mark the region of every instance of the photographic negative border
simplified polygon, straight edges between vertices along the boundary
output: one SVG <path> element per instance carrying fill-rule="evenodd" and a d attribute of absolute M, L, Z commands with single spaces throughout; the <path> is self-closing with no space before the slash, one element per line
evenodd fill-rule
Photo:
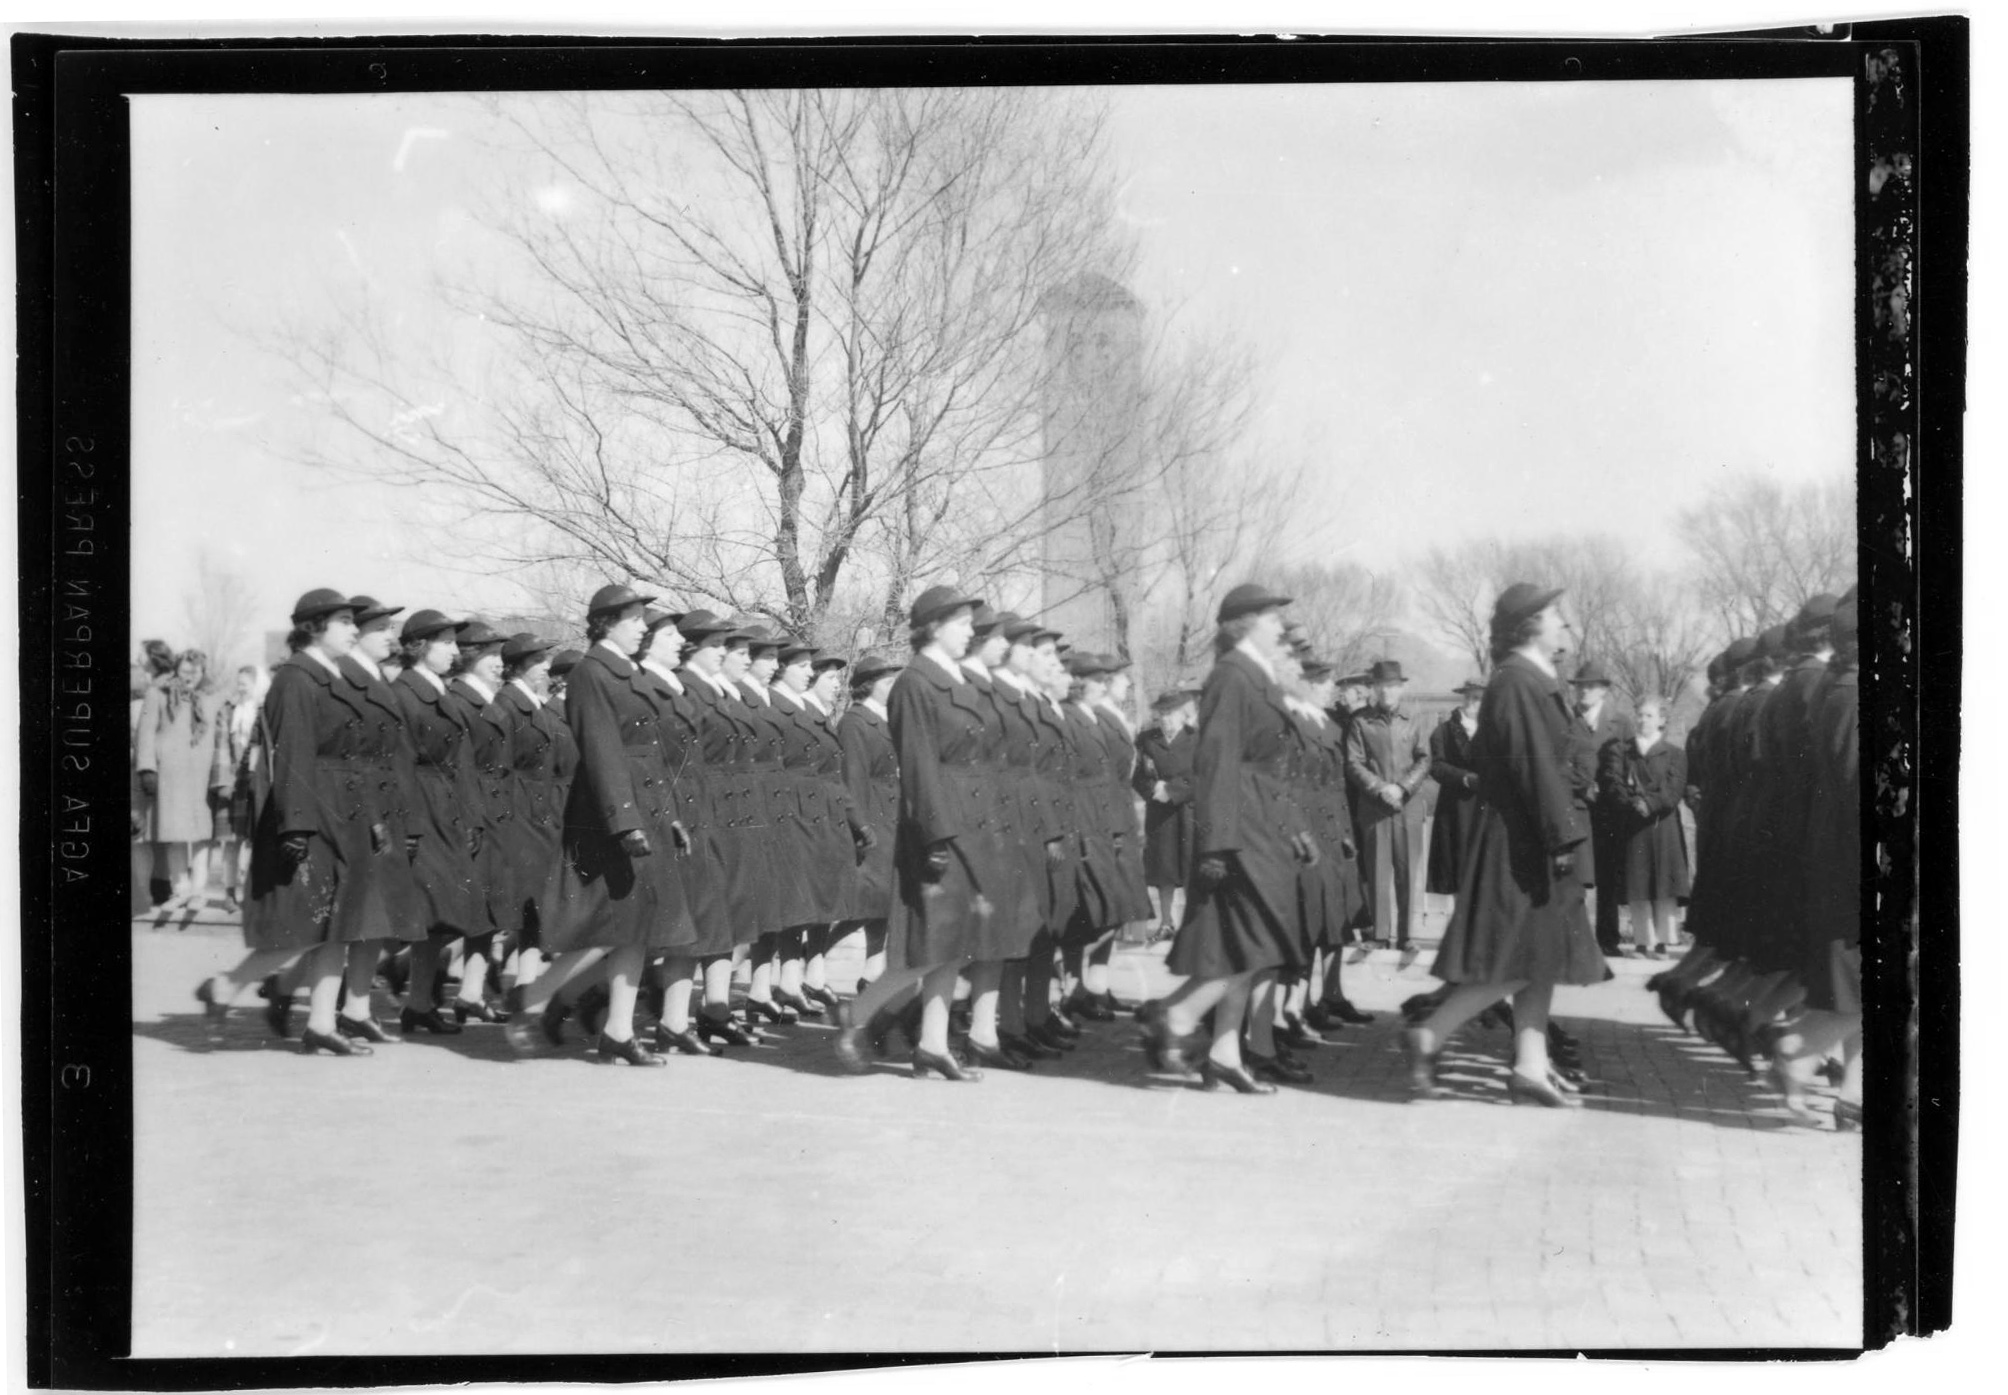
<path fill-rule="evenodd" d="M 1965 356 L 1968 22 L 1954 17 L 1666 40 L 1463 40 L 1402 38 L 1071 38 L 679 41 L 454 35 L 340 39 L 145 40 L 23 34 L 15 37 L 23 742 L 23 1070 L 30 1383 L 74 1387 L 172 1389 L 519 1380 L 625 1380 L 761 1374 L 968 1358 L 969 1354 L 467 1358 L 127 1359 L 131 1291 L 131 1035 L 122 1010 L 131 970 L 125 896 L 123 672 L 130 402 L 128 93 L 181 91 L 297 93 L 546 88 L 1578 80 L 1849 76 L 1856 89 L 1859 520 L 1867 670 L 1864 892 L 1873 917 L 1864 950 L 1870 1064 L 1865 1159 L 1864 1347 L 1949 1323 L 1957 1113 L 1957 682 L 1919 694 L 1918 657 L 1958 666 L 1961 454 Z M 1911 173 L 1867 193 L 1869 170 L 1908 153 Z M 1756 1359 L 1782 1352 L 1677 1350 L 1660 1356 Z M 1892 333 L 1890 290 L 1901 289 L 1907 324 Z M 1891 255 L 1905 259 L 1900 288 L 1879 277 Z"/>

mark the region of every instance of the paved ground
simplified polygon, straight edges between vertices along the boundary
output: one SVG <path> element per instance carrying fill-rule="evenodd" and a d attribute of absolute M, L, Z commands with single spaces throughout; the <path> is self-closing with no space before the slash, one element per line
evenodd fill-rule
<path fill-rule="evenodd" d="M 1593 1094 L 1580 1113 L 1507 1107 L 1498 1082 L 1505 1034 L 1473 1032 L 1451 1054 L 1454 1101 L 1405 1104 L 1392 1015 L 1312 1053 L 1316 1086 L 1253 1100 L 1153 1083 L 1128 1025 L 1092 1027 L 1084 1049 L 1030 1077 L 994 1073 L 976 1087 L 917 1082 L 890 1066 L 861 1079 L 833 1072 L 826 1028 L 796 1027 L 780 1046 L 644 1072 L 570 1058 L 514 1059 L 496 1028 L 382 1048 L 368 1061 L 301 1057 L 241 1008 L 219 1046 L 208 1045 L 191 987 L 240 953 L 234 930 L 199 924 L 180 932 L 135 922 L 135 1354 L 982 1349 L 1022 1351 L 1856 1345 L 1859 1340 L 1860 1143 L 1787 1123 L 1774 1098 L 1718 1053 L 1671 1030 L 1640 986 L 1649 965 L 1627 962 L 1613 983 L 1559 994 L 1557 1014 L 1583 1038 Z M 1354 999 L 1380 1011 L 1429 986 L 1426 956 L 1404 972 L 1389 954 L 1349 970 Z M 1126 999 L 1162 984 L 1161 951 L 1121 954 L 1114 987 Z"/>

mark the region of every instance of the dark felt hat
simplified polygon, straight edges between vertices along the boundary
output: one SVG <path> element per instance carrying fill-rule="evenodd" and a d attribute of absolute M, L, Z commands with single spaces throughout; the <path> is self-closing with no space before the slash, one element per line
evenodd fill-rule
<path fill-rule="evenodd" d="M 632 604 L 646 604 L 655 600 L 656 596 L 639 593 L 629 586 L 618 584 L 609 584 L 596 591 L 589 600 L 587 611 L 589 617 L 605 611 L 618 610 Z"/>
<path fill-rule="evenodd" d="M 742 614 L 733 618 L 733 627 L 727 636 L 728 640 L 744 638 L 752 649 L 778 648 L 790 639 L 779 627 L 758 616 Z"/>
<path fill-rule="evenodd" d="M 734 628 L 733 622 L 708 610 L 695 610 L 686 613 L 676 622 L 680 632 L 686 639 L 696 642 L 730 633 Z"/>
<path fill-rule="evenodd" d="M 1306 656 L 1301 665 L 1301 672 L 1304 679 L 1310 682 L 1322 682 L 1334 673 L 1334 665 L 1327 661 L 1311 656 Z"/>
<path fill-rule="evenodd" d="M 852 665 L 851 680 L 854 685 L 867 685 L 884 676 L 902 671 L 905 666 L 892 658 L 882 655 L 865 655 Z"/>
<path fill-rule="evenodd" d="M 567 648 L 559 651 L 553 658 L 550 671 L 553 677 L 561 677 L 571 671 L 584 657 L 583 652 L 576 649 Z"/>
<path fill-rule="evenodd" d="M 1258 583 L 1248 582 L 1232 588 L 1221 601 L 1217 613 L 1217 621 L 1223 623 L 1243 615 L 1290 604 L 1292 599 Z"/>
<path fill-rule="evenodd" d="M 459 626 L 458 641 L 463 652 L 473 648 L 504 643 L 507 637 L 479 619 L 470 619 Z"/>
<path fill-rule="evenodd" d="M 1788 651 L 1789 629 L 1788 624 L 1779 624 L 1766 629 L 1758 638 L 1758 657 L 1773 658 L 1783 656 Z"/>
<path fill-rule="evenodd" d="M 1074 650 L 1065 655 L 1064 666 L 1068 674 L 1077 679 L 1083 679 L 1106 676 L 1108 670 L 1104 667 L 1102 656 L 1092 651 L 1082 650 Z"/>
<path fill-rule="evenodd" d="M 1133 666 L 1132 661 L 1119 655 L 1106 652 L 1099 652 L 1096 656 L 1100 662 L 1106 674 L 1115 674 L 1128 670 Z"/>
<path fill-rule="evenodd" d="M 794 638 L 790 638 L 780 645 L 779 661 L 785 667 L 805 659 L 812 659 L 816 652 L 815 647 L 805 641 Z"/>
<path fill-rule="evenodd" d="M 1002 626 L 1002 632 L 1008 641 L 1014 644 L 1023 643 L 1036 643 L 1041 635 L 1050 635 L 1057 638 L 1058 632 L 1048 629 L 1038 620 L 1014 616 L 1010 616 Z"/>
<path fill-rule="evenodd" d="M 501 655 L 505 662 L 509 662 L 550 651 L 551 645 L 529 632 L 520 632 L 510 636 L 503 645 Z"/>
<path fill-rule="evenodd" d="M 1734 640 L 1724 651 L 1723 658 L 1726 671 L 1734 672 L 1755 659 L 1759 653 L 1759 639 L 1752 637 L 1742 637 Z"/>
<path fill-rule="evenodd" d="M 1809 598 L 1802 606 L 1790 625 L 1791 632 L 1795 635 L 1808 634 L 1830 624 L 1839 603 L 1839 598 L 1829 593 L 1821 593 Z"/>
<path fill-rule="evenodd" d="M 296 603 L 291 616 L 293 623 L 299 624 L 340 609 L 353 609 L 353 602 L 342 593 L 332 588 L 317 588 L 302 595 Z"/>
<path fill-rule="evenodd" d="M 1360 671 L 1341 677 L 1338 681 L 1338 687 L 1362 687 L 1371 686 L 1373 680 L 1370 672 Z"/>
<path fill-rule="evenodd" d="M 677 626 L 683 618 L 682 613 L 651 607 L 644 611 L 645 627 L 645 637 L 666 626 Z"/>
<path fill-rule="evenodd" d="M 1611 686 L 1613 681 L 1604 668 L 1594 660 L 1586 660 L 1577 667 L 1576 671 L 1569 681 L 1572 685 L 1581 686 L 1599 685 Z"/>
<path fill-rule="evenodd" d="M 813 652 L 812 661 L 812 670 L 819 674 L 830 669 L 842 669 L 848 666 L 849 661 L 839 654 L 830 651 L 818 649 Z"/>
<path fill-rule="evenodd" d="M 355 622 L 360 626 L 400 613 L 405 609 L 401 606 L 388 606 L 367 595 L 357 595 L 350 598 L 350 604 L 355 610 Z"/>
<path fill-rule="evenodd" d="M 979 638 L 987 638 L 998 631 L 1011 620 L 1017 618 L 1014 613 L 993 611 L 987 604 L 979 602 L 972 618 L 974 635 Z"/>
<path fill-rule="evenodd" d="M 1159 692 L 1152 701 L 1152 711 L 1161 713 L 1190 704 L 1195 696 L 1191 691 L 1180 687 L 1172 687 Z"/>
<path fill-rule="evenodd" d="M 976 608 L 984 604 L 980 598 L 968 595 L 951 586 L 939 585 L 927 588 L 911 603 L 908 620 L 913 628 L 918 628 L 945 616 L 962 607 Z"/>
<path fill-rule="evenodd" d="M 403 625 L 400 635 L 401 640 L 408 641 L 431 637 L 445 630 L 457 629 L 460 622 L 451 619 L 439 611 L 432 609 L 422 609 L 409 615 Z"/>
<path fill-rule="evenodd" d="M 1491 629 L 1495 632 L 1507 631 L 1546 608 L 1555 599 L 1563 593 L 1564 588 L 1552 588 L 1528 582 L 1516 582 L 1505 589 L 1496 600 L 1491 621 Z"/>
<path fill-rule="evenodd" d="M 1398 661 L 1382 659 L 1373 665 L 1368 675 L 1368 682 L 1372 685 L 1403 683 L 1408 681 Z"/>
<path fill-rule="evenodd" d="M 1486 683 L 1474 678 L 1467 678 L 1452 691 L 1458 696 L 1483 695 L 1487 687 Z"/>

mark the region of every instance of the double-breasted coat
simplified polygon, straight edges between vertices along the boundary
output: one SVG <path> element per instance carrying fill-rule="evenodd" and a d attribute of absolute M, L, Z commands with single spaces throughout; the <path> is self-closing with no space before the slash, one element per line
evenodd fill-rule
<path fill-rule="evenodd" d="M 1554 855 L 1579 849 L 1587 836 L 1575 807 L 1565 748 L 1572 715 L 1558 680 L 1525 655 L 1513 652 L 1496 665 L 1481 706 L 1478 737 L 1470 753 L 1479 775 L 1479 810 L 1470 852 L 1459 877 L 1457 900 L 1432 972 L 1449 983 L 1500 983 L 1516 981 L 1579 984 L 1601 983 L 1608 970 L 1584 908 L 1580 885 L 1572 875 L 1555 875 Z"/>
<path fill-rule="evenodd" d="M 562 847 L 553 887 L 542 899 L 542 939 L 549 954 L 590 947 L 689 951 L 697 938 L 676 865 L 678 853 L 664 830 L 674 811 L 671 779 L 661 754 L 656 705 L 649 693 L 651 678 L 640 666 L 603 643 L 595 643 L 569 675 L 566 716 L 581 757 L 566 803 Z M 621 842 L 632 830 L 644 832 L 652 848 L 648 856 L 632 857 Z"/>
<path fill-rule="evenodd" d="M 1720 850 L 1730 801 L 1723 753 L 1726 724 L 1740 701 L 1740 694 L 1730 690 L 1715 697 L 1689 730 L 1686 747 L 1690 804 L 1694 814 L 1696 832 L 1689 901 L 1684 922 L 1685 931 L 1701 945 L 1715 946 L 1713 922 L 1717 918 L 1715 884 L 1724 876 L 1728 853 Z"/>
<path fill-rule="evenodd" d="M 1852 660 L 1831 663 L 1809 706 L 1810 756 L 1822 795 L 1809 816 L 1806 831 L 1798 976 L 1808 989 L 1808 1006 L 1828 1011 L 1859 1012 L 1862 1008 L 1859 960 L 1862 873 L 1858 731 L 1859 672 Z"/>
<path fill-rule="evenodd" d="M 1007 959 L 1024 952 L 1024 945 L 1013 946 L 1016 928 L 998 926 L 994 900 L 1018 866 L 998 834 L 999 776 L 986 757 L 1001 741 L 1001 721 L 991 700 L 960 670 L 952 674 L 924 651 L 898 675 L 888 699 L 889 725 L 900 773 L 901 797 L 895 852 L 896 899 L 890 923 L 889 948 L 907 966 L 930 966 L 965 960 Z M 929 865 L 930 852 L 938 847 L 946 853 L 947 867 L 937 874 Z"/>
<path fill-rule="evenodd" d="M 244 938 L 252 948 L 308 948 L 322 943 L 424 938 L 424 913 L 404 841 L 408 832 L 423 837 L 420 824 L 407 816 L 416 805 L 411 750 L 397 699 L 386 685 L 353 665 L 330 664 L 302 650 L 276 669 L 265 701 L 260 738 L 268 747 L 264 768 L 269 772 L 254 830 Z M 292 834 L 308 834 L 306 861 L 293 866 L 281 855 L 281 839 Z"/>
<path fill-rule="evenodd" d="M 1417 796 L 1430 771 L 1429 738 L 1420 723 L 1399 708 L 1391 712 L 1375 706 L 1356 714 L 1346 733 L 1346 769 L 1355 797 L 1353 808 L 1361 862 L 1360 874 L 1377 938 L 1409 943 L 1420 928 L 1422 906 L 1413 893 L 1413 854 L 1422 839 L 1427 805 Z M 1403 789 L 1404 803 L 1392 809 L 1375 791 L 1389 781 Z"/>
<path fill-rule="evenodd" d="M 1765 871 L 1755 888 L 1759 903 L 1751 916 L 1752 934 L 1745 951 L 1762 972 L 1795 967 L 1804 938 L 1805 833 L 1817 804 L 1828 797 L 1812 749 L 1811 703 L 1825 676 L 1826 662 L 1815 656 L 1805 656 L 1783 675 L 1766 699 L 1753 730 L 1752 752 L 1757 810 L 1753 819 L 1754 851 Z"/>
<path fill-rule="evenodd" d="M 1189 725 L 1168 740 L 1160 727 L 1146 728 L 1137 738 L 1138 757 L 1132 786 L 1145 801 L 1144 826 L 1144 868 L 1147 884 L 1162 888 L 1183 886 L 1190 876 L 1193 821 L 1191 805 L 1193 789 L 1192 766 L 1197 732 Z M 1156 792 L 1160 782 L 1165 787 L 1162 796 Z"/>
<path fill-rule="evenodd" d="M 1099 733 L 1107 752 L 1110 781 L 1108 796 L 1114 834 L 1113 843 L 1121 890 L 1119 907 L 1120 924 L 1149 920 L 1152 914 L 1145 871 L 1141 822 L 1132 783 L 1137 757 L 1135 734 L 1128 717 L 1112 704 L 1104 703 L 1095 714 Z"/>
<path fill-rule="evenodd" d="M 1335 948 L 1343 942 L 1343 931 L 1364 906 L 1357 854 L 1357 838 L 1352 824 L 1342 731 L 1329 717 L 1319 713 L 1306 729 L 1311 745 L 1307 758 L 1310 775 L 1307 804 L 1321 856 L 1316 872 L 1325 882 L 1326 917 L 1318 943 Z"/>
<path fill-rule="evenodd" d="M 746 751 L 749 777 L 757 788 L 764 819 L 753 827 L 753 836 L 765 847 L 769 893 L 762 899 L 757 933 L 771 933 L 803 923 L 792 918 L 813 905 L 814 895 L 806 869 L 790 854 L 795 843 L 788 827 L 797 807 L 795 778 L 785 770 L 783 757 L 788 735 L 769 690 L 748 676 L 738 685 L 743 704 L 742 750 Z"/>
<path fill-rule="evenodd" d="M 697 952 L 702 958 L 728 954 L 738 945 L 753 943 L 771 916 L 770 903 L 775 895 L 770 869 L 769 820 L 765 789 L 756 770 L 756 748 L 768 731 L 755 717 L 736 685 L 691 671 L 686 687 L 698 712 L 713 840 L 721 873 L 720 892 L 721 915 L 717 923 L 700 923 Z"/>
<path fill-rule="evenodd" d="M 1600 801 L 1618 834 L 1610 867 L 1606 869 L 1604 888 L 1614 902 L 1628 903 L 1687 897 L 1690 881 L 1686 842 L 1678 813 L 1688 780 L 1686 752 L 1661 737 L 1641 753 L 1637 737 L 1608 743 L 1601 752 L 1599 772 Z M 1643 799 L 1647 812 L 1641 817 L 1632 804 L 1633 798 Z"/>
<path fill-rule="evenodd" d="M 893 894 L 892 861 L 898 818 L 899 786 L 898 768 L 887 719 L 862 701 L 853 703 L 835 723 L 841 752 L 843 775 L 851 809 L 861 826 L 872 829 L 876 842 L 858 861 L 850 918 L 867 922 L 884 920 L 889 914 Z"/>
<path fill-rule="evenodd" d="M 1290 784 L 1289 766 L 1295 741 L 1290 710 L 1276 681 L 1248 654 L 1235 648 L 1217 660 L 1203 685 L 1194 761 L 1195 877 L 1188 887 L 1185 915 L 1166 964 L 1176 974 L 1211 978 L 1300 965 L 1300 860 L 1292 847 L 1297 835 L 1313 831 Z M 1226 861 L 1227 877 L 1211 888 L 1201 887 L 1196 871 L 1210 857 Z"/>
<path fill-rule="evenodd" d="M 515 816 L 515 783 L 510 746 L 509 718 L 492 695 L 462 674 L 449 680 L 447 701 L 458 704 L 469 729 L 468 749 L 481 799 L 482 836 L 475 859 L 478 880 L 493 929 L 513 928 L 517 920 L 513 910 L 528 893 L 519 883 L 519 871 L 508 855 L 510 828 Z"/>
<path fill-rule="evenodd" d="M 417 799 L 414 809 L 421 838 L 412 868 L 421 900 L 426 928 L 433 933 L 467 935 L 484 933 L 493 928 L 472 851 L 476 830 L 484 827 L 485 800 L 475 774 L 465 705 L 448 700 L 444 684 L 407 666 L 392 683 L 414 751 Z"/>
<path fill-rule="evenodd" d="M 1029 716 L 1034 732 L 1036 773 L 1042 806 L 1042 832 L 1048 848 L 1044 890 L 1045 926 L 1057 938 L 1064 936 L 1077 917 L 1087 875 L 1083 849 L 1081 803 L 1076 785 L 1075 739 L 1065 708 L 1048 695 L 1028 692 L 1020 697 L 1021 709 Z"/>
<path fill-rule="evenodd" d="M 714 940 L 728 921 L 723 897 L 724 873 L 716 840 L 710 783 L 704 760 L 701 707 L 682 678 L 643 663 L 637 685 L 654 707 L 658 749 L 668 777 L 667 797 L 654 802 L 662 847 L 674 849 L 673 823 L 681 823 L 692 847 L 672 859 L 672 868 L 681 884 L 684 901 L 699 943 Z M 692 954 L 690 947 L 678 946 L 679 954 Z"/>
<path fill-rule="evenodd" d="M 1478 778 L 1470 754 L 1477 726 L 1466 727 L 1459 711 L 1453 711 L 1436 727 L 1430 738 L 1430 775 L 1438 787 L 1431 827 L 1427 891 L 1441 895 L 1455 894 L 1459 874 L 1470 843 L 1476 812 Z"/>
<path fill-rule="evenodd" d="M 1072 762 L 1073 807 L 1081 850 L 1075 909 L 1067 931 L 1070 940 L 1092 940 L 1123 922 L 1127 893 L 1115 843 L 1116 816 L 1112 808 L 1112 777 L 1107 746 L 1095 717 L 1076 701 L 1061 705 Z"/>
<path fill-rule="evenodd" d="M 824 925 L 850 916 L 855 896 L 856 860 L 848 793 L 841 779 L 841 745 L 821 712 L 807 701 L 778 687 L 772 690 L 772 714 L 782 734 L 782 770 L 795 798 L 779 822 L 777 850 L 798 869 L 794 883 L 803 897 L 782 916 L 787 926 Z"/>
<path fill-rule="evenodd" d="M 542 925 L 541 894 L 548 888 L 562 854 L 565 803 L 568 791 L 558 774 L 562 760 L 577 747 L 567 727 L 554 712 L 515 680 L 505 684 L 483 716 L 504 729 L 500 760 L 507 766 L 509 817 L 495 832 L 499 855 L 505 859 L 511 874 L 510 899 L 498 920 L 499 929 L 536 929 Z"/>
<path fill-rule="evenodd" d="M 1007 810 L 1005 832 L 1007 851 L 1014 855 L 1019 870 L 1006 893 L 999 900 L 1000 913 L 1012 917 L 1018 927 L 1012 938 L 1029 946 L 1033 937 L 1050 924 L 1054 905 L 1049 843 L 1066 833 L 1056 818 L 1047 781 L 1039 769 L 1039 728 L 1031 697 L 1009 678 L 992 674 L 987 677 L 988 695 L 998 713 L 1002 733 L 997 755 Z"/>

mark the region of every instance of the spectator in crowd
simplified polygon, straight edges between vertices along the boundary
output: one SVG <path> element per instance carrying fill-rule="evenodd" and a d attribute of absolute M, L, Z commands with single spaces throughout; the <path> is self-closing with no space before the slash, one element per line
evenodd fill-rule
<path fill-rule="evenodd" d="M 252 818 L 251 773 L 247 766 L 251 762 L 260 709 L 271 679 L 261 666 L 246 664 L 237 669 L 231 694 L 224 699 L 216 715 L 210 795 L 214 815 L 215 859 L 221 863 L 227 905 L 234 911 L 240 907 L 240 888 L 243 882 Z"/>
<path fill-rule="evenodd" d="M 1645 955 L 1663 959 L 1674 941 L 1674 904 L 1689 893 L 1688 859 L 1678 811 L 1686 787 L 1687 763 L 1684 750 L 1664 740 L 1666 701 L 1654 695 L 1638 704 L 1636 737 L 1611 742 L 1601 751 L 1599 785 L 1606 816 L 1617 829 L 1617 840 L 1605 874 L 1608 899 L 1627 904 L 1633 944 Z"/>
<path fill-rule="evenodd" d="M 1431 762 L 1430 775 L 1439 788 L 1430 836 L 1427 890 L 1432 894 L 1453 897 L 1476 816 L 1477 773 L 1472 752 L 1485 685 L 1472 678 L 1455 689 L 1461 705 L 1439 724 L 1430 739 Z"/>
<path fill-rule="evenodd" d="M 1139 757 L 1132 785 L 1146 801 L 1144 863 L 1147 883 L 1155 902 L 1159 925 L 1152 939 L 1168 939 L 1176 933 L 1179 902 L 1191 871 L 1193 754 L 1196 743 L 1197 693 L 1177 686 L 1160 693 L 1152 705 L 1158 721 L 1137 737 Z"/>
<path fill-rule="evenodd" d="M 1621 810 L 1596 797 L 1595 783 L 1604 750 L 1612 744 L 1630 741 L 1635 733 L 1631 721 L 1609 700 L 1613 683 L 1601 664 L 1586 658 L 1570 681 L 1576 696 L 1571 745 L 1578 757 L 1572 762 L 1588 777 L 1578 787 L 1590 837 L 1577 868 L 1592 915 L 1599 945 L 1607 956 L 1621 953 L 1619 918 L 1620 897 L 1615 886 L 1623 836 L 1619 815 Z M 1610 882 L 1602 896 L 1597 891 L 1605 879 Z"/>
<path fill-rule="evenodd" d="M 1420 839 L 1425 806 L 1415 799 L 1430 771 L 1429 741 L 1420 724 L 1400 708 L 1407 681 L 1399 663 L 1382 659 L 1369 671 L 1374 693 L 1374 704 L 1358 714 L 1347 734 L 1346 759 L 1348 781 L 1356 792 L 1363 886 L 1375 941 L 1385 943 L 1391 938 L 1400 950 L 1413 955 L 1421 907 L 1412 889 L 1411 850 Z"/>
<path fill-rule="evenodd" d="M 147 803 L 143 837 L 156 846 L 156 876 L 164 876 L 172 887 L 164 908 L 172 912 L 192 905 L 206 893 L 215 825 L 210 796 L 216 737 L 216 700 L 209 687 L 206 656 L 193 648 L 178 656 L 172 673 L 152 683 L 145 694 L 136 735 L 135 766 Z"/>

